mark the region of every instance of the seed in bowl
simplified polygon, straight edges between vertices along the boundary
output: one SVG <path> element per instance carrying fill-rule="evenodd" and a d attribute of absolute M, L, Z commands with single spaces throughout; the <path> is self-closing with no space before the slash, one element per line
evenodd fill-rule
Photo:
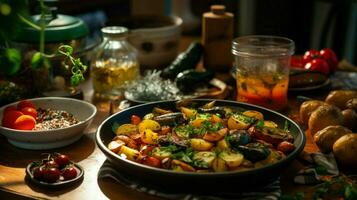
<path fill-rule="evenodd" d="M 38 111 L 37 122 L 33 130 L 48 130 L 60 128 L 65 128 L 73 125 L 78 123 L 79 121 L 70 113 L 66 111 L 60 110 L 56 110 L 48 108 L 46 109 L 38 108 L 37 111 Z"/>

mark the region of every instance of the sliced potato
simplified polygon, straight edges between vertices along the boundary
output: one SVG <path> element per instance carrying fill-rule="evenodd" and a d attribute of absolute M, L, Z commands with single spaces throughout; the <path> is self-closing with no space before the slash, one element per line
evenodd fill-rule
<path fill-rule="evenodd" d="M 230 148 L 228 142 L 224 139 L 223 139 L 219 141 L 218 140 L 217 145 L 218 149 L 223 150 L 229 150 Z"/>
<path fill-rule="evenodd" d="M 198 162 L 202 164 L 207 166 L 207 168 L 209 168 L 211 167 L 213 162 L 216 157 L 216 154 L 214 152 L 208 151 L 201 151 L 196 153 L 195 153 L 193 157 L 194 162 Z"/>
<path fill-rule="evenodd" d="M 115 130 L 115 133 L 118 135 L 129 135 L 134 134 L 136 133 L 138 129 L 137 125 L 131 124 L 124 124 L 120 126 Z"/>
<path fill-rule="evenodd" d="M 262 113 L 254 110 L 248 110 L 244 112 L 243 111 L 243 115 L 250 117 L 253 117 L 258 120 L 264 120 L 264 117 Z"/>
<path fill-rule="evenodd" d="M 162 148 L 158 147 L 155 147 L 152 151 L 152 156 L 153 156 L 161 160 L 166 159 L 164 158 L 168 158 L 173 154 L 169 151 L 167 151 Z"/>
<path fill-rule="evenodd" d="M 226 163 L 222 158 L 218 157 L 216 157 L 212 164 L 212 167 L 215 172 L 220 172 L 227 171 L 228 169 L 228 167 Z"/>
<path fill-rule="evenodd" d="M 120 149 L 124 144 L 125 146 L 125 143 L 123 141 L 119 140 L 114 140 L 116 141 L 111 141 L 108 145 L 108 149 L 113 152 L 116 153 L 118 153 Z"/>
<path fill-rule="evenodd" d="M 144 134 L 142 133 L 147 129 L 149 129 L 154 131 L 158 131 L 162 128 L 161 127 L 159 123 L 153 120 L 147 119 L 143 120 L 143 121 L 139 123 L 138 128 L 140 134 Z"/>
<path fill-rule="evenodd" d="M 206 109 L 210 109 L 210 108 L 214 107 L 214 106 L 216 102 L 217 101 L 212 101 L 210 102 L 209 102 L 202 106 L 202 108 Z"/>
<path fill-rule="evenodd" d="M 200 127 L 202 127 L 203 122 L 207 120 L 201 118 L 197 118 L 193 120 L 190 122 L 191 125 L 199 128 Z"/>
<path fill-rule="evenodd" d="M 214 145 L 213 143 L 206 141 L 202 139 L 196 138 L 192 138 L 191 140 L 190 138 L 190 143 L 193 150 L 202 151 L 207 151 L 211 149 Z"/>
<path fill-rule="evenodd" d="M 170 110 L 166 110 L 158 107 L 154 107 L 153 110 L 153 112 L 158 114 L 161 115 L 171 113 L 173 112 Z"/>
<path fill-rule="evenodd" d="M 264 126 L 267 127 L 274 128 L 278 128 L 278 126 L 275 122 L 266 120 L 264 122 Z"/>
<path fill-rule="evenodd" d="M 150 144 L 157 144 L 158 142 L 159 134 L 155 132 L 150 129 L 146 129 L 141 135 L 141 140 L 143 143 Z"/>
<path fill-rule="evenodd" d="M 233 114 L 228 120 L 228 128 L 232 130 L 237 129 L 237 130 L 248 129 L 251 124 L 254 123 L 255 119 L 255 118 L 243 115 L 244 114 Z"/>
<path fill-rule="evenodd" d="M 126 146 L 122 146 L 119 151 L 118 153 L 120 156 L 130 160 L 134 161 L 138 158 L 140 154 L 138 150 L 131 148 L 130 148 Z"/>
<path fill-rule="evenodd" d="M 208 132 L 204 134 L 203 139 L 210 142 L 215 142 L 220 140 L 225 137 L 225 134 L 226 136 L 228 132 L 228 128 L 225 128 L 221 129 L 216 132 Z"/>
<path fill-rule="evenodd" d="M 113 140 L 115 141 L 118 140 L 122 141 L 126 144 L 125 145 L 131 148 L 137 149 L 138 147 L 138 146 L 137 142 L 130 137 L 125 135 L 118 135 L 116 136 L 115 136 Z"/>
<path fill-rule="evenodd" d="M 219 154 L 219 156 L 220 158 L 225 161 L 226 165 L 231 168 L 236 167 L 237 167 L 242 163 L 244 158 L 243 154 L 236 152 L 224 151 Z"/>
<path fill-rule="evenodd" d="M 224 121 L 222 119 L 215 114 L 212 114 L 211 118 L 211 122 L 214 123 L 221 123 Z"/>
<path fill-rule="evenodd" d="M 195 117 L 197 113 L 197 110 L 188 108 L 186 107 L 180 107 L 181 112 L 185 115 L 186 118 L 190 119 Z"/>
<path fill-rule="evenodd" d="M 147 120 L 150 119 L 150 120 L 154 118 L 154 114 L 153 113 L 149 113 L 145 115 L 144 114 L 143 120 Z"/>
<path fill-rule="evenodd" d="M 171 166 L 173 169 L 173 170 L 177 171 L 181 171 L 181 170 L 185 171 L 189 171 L 192 172 L 196 171 L 195 168 L 194 168 L 188 164 L 179 160 L 174 160 L 176 159 L 172 160 L 171 165 Z"/>

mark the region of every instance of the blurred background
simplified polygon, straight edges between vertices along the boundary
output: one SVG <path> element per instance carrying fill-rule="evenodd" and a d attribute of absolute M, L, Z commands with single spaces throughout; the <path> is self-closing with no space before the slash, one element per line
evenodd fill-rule
<path fill-rule="evenodd" d="M 66 14 L 74 15 L 83 19 L 88 25 L 90 29 L 91 37 L 95 38 L 100 36 L 100 27 L 104 26 L 112 21 L 116 21 L 125 16 L 147 14 L 154 14 L 175 15 L 180 16 L 183 20 L 183 35 L 200 36 L 201 28 L 200 22 L 202 14 L 209 11 L 210 5 L 215 4 L 222 4 L 226 6 L 227 11 L 234 13 L 235 18 L 234 37 L 255 34 L 276 35 L 290 38 L 294 40 L 296 44 L 296 54 L 302 54 L 307 50 L 312 48 L 319 49 L 326 47 L 332 48 L 337 54 L 338 58 L 346 60 L 355 65 L 357 64 L 356 56 L 357 52 L 357 0 L 292 0 L 288 1 L 284 0 L 179 0 L 90 0 L 60 0 L 57 4 L 59 12 Z M 35 12 L 35 5 L 31 11 Z M 38 4 L 34 0 L 33 5 Z"/>

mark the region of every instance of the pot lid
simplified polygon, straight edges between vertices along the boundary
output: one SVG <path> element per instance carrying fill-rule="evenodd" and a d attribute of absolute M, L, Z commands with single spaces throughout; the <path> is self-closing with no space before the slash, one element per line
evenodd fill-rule
<path fill-rule="evenodd" d="M 82 38 L 88 35 L 88 28 L 84 21 L 76 17 L 71 16 L 67 15 L 57 14 L 58 15 L 53 15 L 46 17 L 47 25 L 45 31 L 45 39 L 46 43 L 67 41 Z M 14 40 L 20 42 L 27 42 L 32 43 L 39 42 L 40 38 L 40 32 L 30 26 L 24 25 L 23 27 L 15 37 Z M 35 15 L 31 17 L 33 22 L 39 24 L 41 20 L 39 15 Z"/>

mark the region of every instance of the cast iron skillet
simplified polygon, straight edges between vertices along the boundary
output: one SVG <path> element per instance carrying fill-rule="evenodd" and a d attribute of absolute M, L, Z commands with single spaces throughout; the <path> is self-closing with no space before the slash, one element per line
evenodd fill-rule
<path fill-rule="evenodd" d="M 284 126 L 285 121 L 289 122 L 291 134 L 294 136 L 294 144 L 297 148 L 284 159 L 274 164 L 251 170 L 243 171 L 235 171 L 202 173 L 182 172 L 178 172 L 146 166 L 129 160 L 124 159 L 112 152 L 107 147 L 108 143 L 112 140 L 115 135 L 112 129 L 113 122 L 122 123 L 130 123 L 130 119 L 131 115 L 135 114 L 142 117 L 146 114 L 151 112 L 154 107 L 175 109 L 175 101 L 162 101 L 139 105 L 127 109 L 113 115 L 106 119 L 99 127 L 96 134 L 96 143 L 107 158 L 120 173 L 124 173 L 124 175 L 151 187 L 167 191 L 193 192 L 202 193 L 214 193 L 218 191 L 242 191 L 253 190 L 257 186 L 262 186 L 270 183 L 278 178 L 284 168 L 286 168 L 298 155 L 303 150 L 305 143 L 305 137 L 304 133 L 295 122 L 279 113 L 268 109 L 249 104 L 231 101 L 220 100 L 216 100 L 216 106 L 225 106 L 256 110 L 264 114 L 264 118 L 276 122 L 280 128 Z M 193 101 L 203 105 L 208 102 L 213 101 L 208 99 L 197 99 Z"/>

